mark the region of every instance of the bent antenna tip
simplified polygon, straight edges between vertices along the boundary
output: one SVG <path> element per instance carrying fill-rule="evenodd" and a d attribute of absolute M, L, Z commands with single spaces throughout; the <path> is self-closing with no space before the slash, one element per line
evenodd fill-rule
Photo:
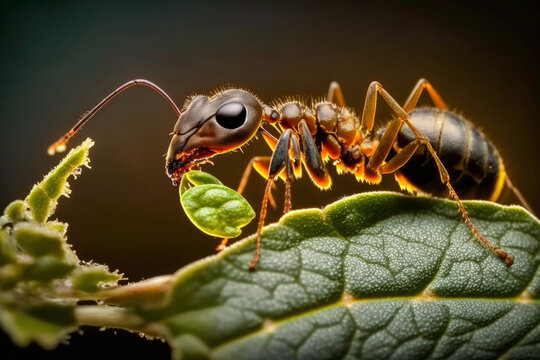
<path fill-rule="evenodd" d="M 65 144 L 57 145 L 56 143 L 48 147 L 47 151 L 48 155 L 53 155 L 56 153 L 60 152 L 64 152 L 66 150 L 66 146 Z"/>

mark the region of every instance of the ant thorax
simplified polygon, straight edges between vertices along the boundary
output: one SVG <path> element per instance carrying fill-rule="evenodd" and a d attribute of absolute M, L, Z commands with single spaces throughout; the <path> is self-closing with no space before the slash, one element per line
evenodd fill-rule
<path fill-rule="evenodd" d="M 378 141 L 362 128 L 361 120 L 351 108 L 343 107 L 328 101 L 315 101 L 311 106 L 299 100 L 287 99 L 287 100 L 275 102 L 272 107 L 264 105 L 264 122 L 270 123 L 281 132 L 290 129 L 298 133 L 298 123 L 304 119 L 324 162 L 332 161 L 339 173 L 347 172 L 355 175 L 358 180 L 366 180 L 370 182 L 377 182 L 381 180 L 373 177 L 365 178 L 365 165 L 377 146 Z"/>

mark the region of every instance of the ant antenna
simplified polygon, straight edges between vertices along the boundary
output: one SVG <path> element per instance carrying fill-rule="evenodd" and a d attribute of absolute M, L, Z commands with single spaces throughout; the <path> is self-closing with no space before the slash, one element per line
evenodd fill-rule
<path fill-rule="evenodd" d="M 107 96 L 92 109 L 83 116 L 69 131 L 53 144 L 48 147 L 48 154 L 53 155 L 57 152 L 65 151 L 66 146 L 65 145 L 71 137 L 75 135 L 80 128 L 91 118 L 106 104 L 125 90 L 133 86 L 140 85 L 146 86 L 152 89 L 162 96 L 171 106 L 179 117 L 181 112 L 181 111 L 167 93 L 155 84 L 147 80 L 141 79 L 134 79 L 122 85 Z"/>

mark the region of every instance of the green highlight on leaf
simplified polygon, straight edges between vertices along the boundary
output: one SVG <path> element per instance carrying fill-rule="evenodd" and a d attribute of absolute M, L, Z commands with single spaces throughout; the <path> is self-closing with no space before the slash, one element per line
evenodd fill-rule
<path fill-rule="evenodd" d="M 196 170 L 192 170 L 185 174 L 183 176 L 181 180 L 179 188 L 179 193 L 181 197 L 185 192 L 191 188 L 191 184 L 196 185 L 212 184 L 221 185 L 222 183 L 216 178 L 210 174 L 200 171 Z"/>
<path fill-rule="evenodd" d="M 231 238 L 239 236 L 241 232 L 240 228 L 246 225 L 255 217 L 255 213 L 250 205 L 244 197 L 235 191 L 221 184 L 220 181 L 211 175 L 200 171 L 191 171 L 183 175 L 179 191 L 182 206 L 188 217 L 198 228 L 209 235 L 226 238 Z M 196 186 L 190 188 L 189 182 Z"/>
<path fill-rule="evenodd" d="M 95 144 L 91 139 L 86 139 L 81 145 L 71 150 L 65 158 L 39 183 L 34 186 L 31 192 L 26 199 L 34 220 L 43 223 L 53 212 L 59 197 L 63 194 L 69 196 L 69 188 L 67 182 L 67 178 L 71 175 L 77 176 L 80 172 L 79 167 L 82 165 L 88 165 L 88 151 Z"/>
<path fill-rule="evenodd" d="M 210 174 L 200 171 L 192 170 L 185 174 L 184 177 L 190 182 L 195 185 L 214 184 L 221 185 L 222 183 L 216 178 Z"/>

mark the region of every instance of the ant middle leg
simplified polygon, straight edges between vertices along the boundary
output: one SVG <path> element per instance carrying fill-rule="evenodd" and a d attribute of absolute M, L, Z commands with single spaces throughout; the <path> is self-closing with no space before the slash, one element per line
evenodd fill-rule
<path fill-rule="evenodd" d="M 392 121 L 385 131 L 377 148 L 370 159 L 366 167 L 366 173 L 380 175 L 382 166 L 388 155 L 395 141 L 401 127 L 404 123 L 410 128 L 414 135 L 416 140 L 411 147 L 406 147 L 401 150 L 407 149 L 405 153 L 399 156 L 394 162 L 389 161 L 385 170 L 388 171 L 396 167 L 402 162 L 406 160 L 409 153 L 413 154 L 412 150 L 419 146 L 424 144 L 434 159 L 437 166 L 441 181 L 447 188 L 450 195 L 457 203 L 464 220 L 475 236 L 478 239 L 501 259 L 507 266 L 511 266 L 513 262 L 513 258 L 506 252 L 496 247 L 488 240 L 482 236 L 470 219 L 467 211 L 450 182 L 450 177 L 447 170 L 430 143 L 428 138 L 413 125 L 410 120 L 407 113 L 389 94 L 379 82 L 372 82 L 369 87 L 367 92 L 362 121 L 363 124 L 373 125 L 376 106 L 377 94 L 380 94 L 397 118 Z"/>
<path fill-rule="evenodd" d="M 329 87 L 327 95 L 327 101 L 334 103 L 342 107 L 345 107 L 345 102 L 342 90 L 338 82 L 334 81 L 332 81 Z"/>
<path fill-rule="evenodd" d="M 380 168 L 381 174 L 385 174 L 392 173 L 398 170 L 407 163 L 414 154 L 421 144 L 425 144 L 425 140 L 417 138 L 412 142 L 407 145 L 396 153 L 389 161 L 383 164 Z"/>

